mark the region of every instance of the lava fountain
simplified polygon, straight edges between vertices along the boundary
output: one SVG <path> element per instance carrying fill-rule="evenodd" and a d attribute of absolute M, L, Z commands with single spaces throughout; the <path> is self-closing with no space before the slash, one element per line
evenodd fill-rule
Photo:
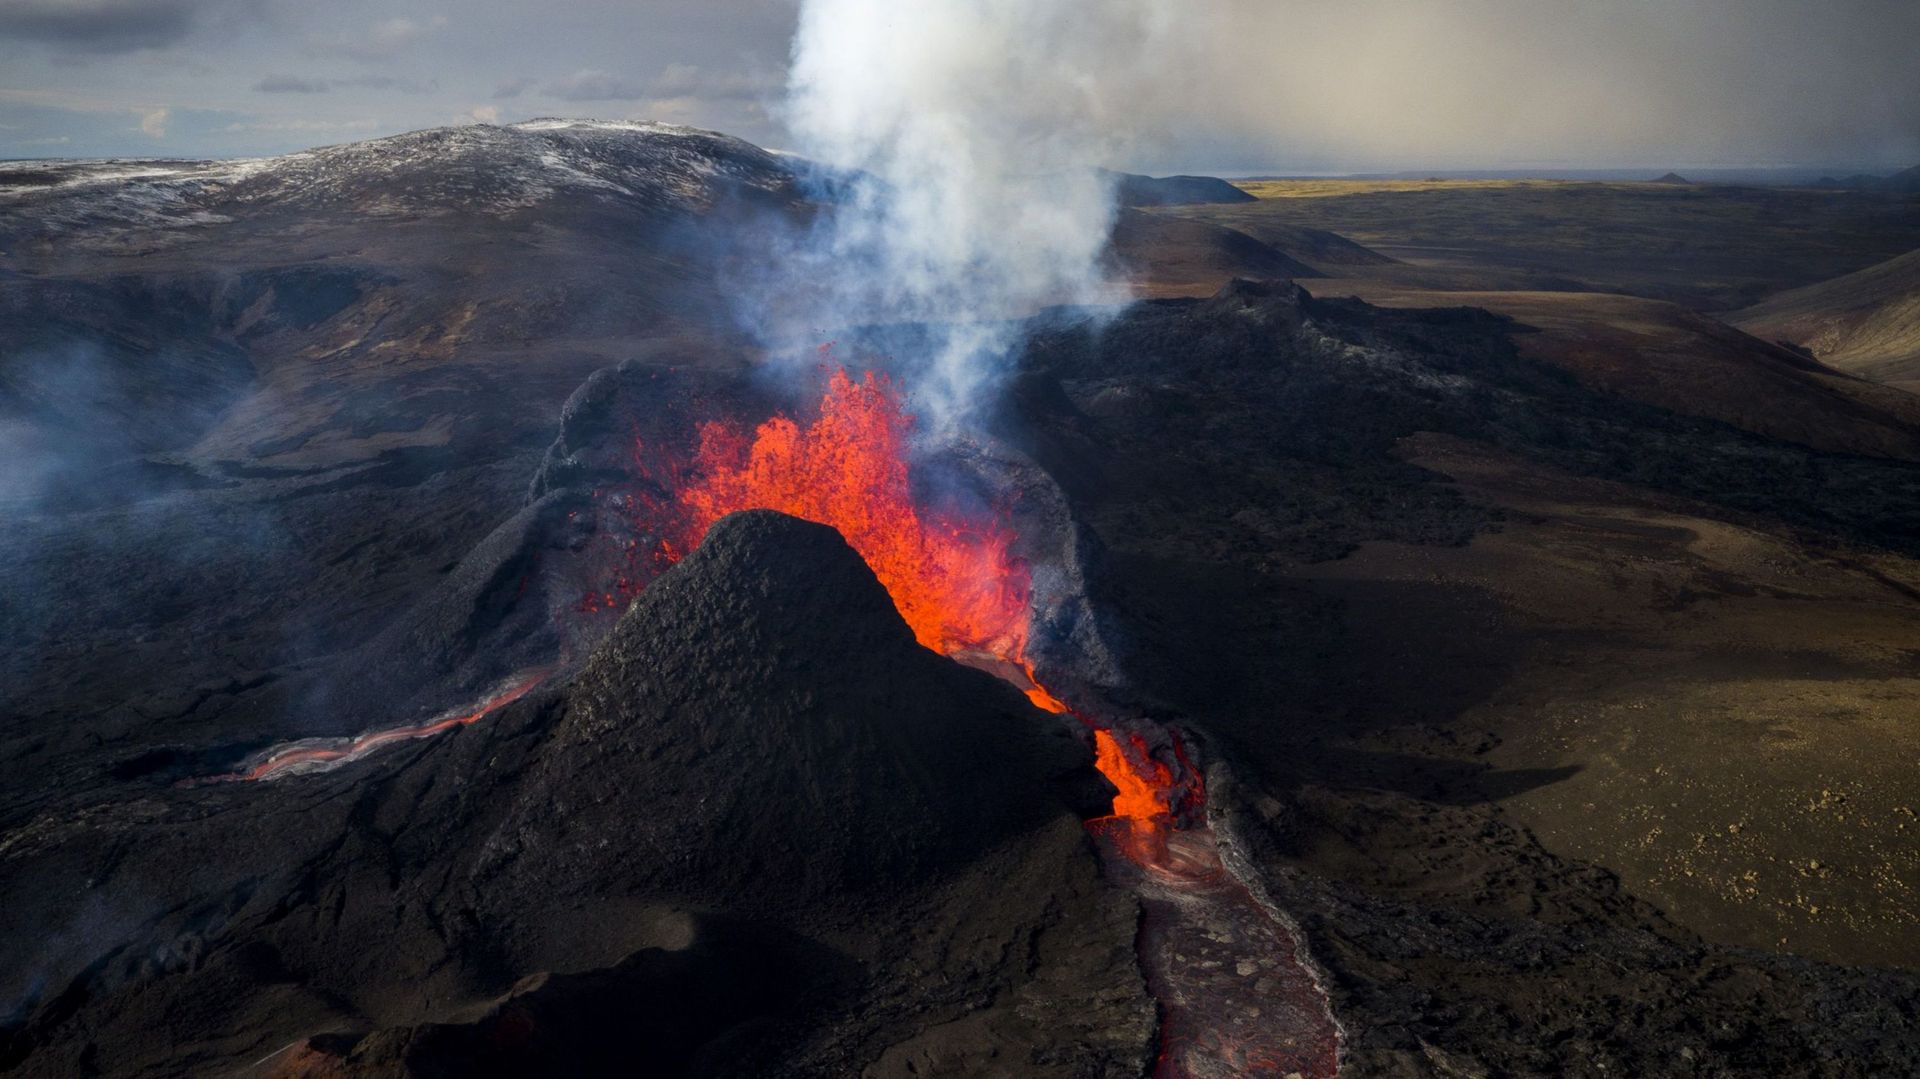
<path fill-rule="evenodd" d="M 1025 566 L 1010 553 L 1015 534 L 997 521 L 919 510 L 909 485 L 908 441 L 912 423 L 898 389 L 887 376 L 868 372 L 858 382 L 840 368 L 830 373 L 816 420 L 804 427 L 782 415 L 761 423 L 750 437 L 728 424 L 709 422 L 700 427 L 695 480 L 678 494 L 687 512 L 686 537 L 697 540 L 721 516 L 744 509 L 772 509 L 835 527 L 874 572 L 923 646 L 948 654 L 976 650 L 1011 661 L 1025 656 L 1030 586 Z"/>
<path fill-rule="evenodd" d="M 663 519 L 635 522 L 660 537 L 647 562 L 663 566 L 697 544 L 711 523 L 734 511 L 769 508 L 835 527 L 866 561 L 923 646 L 999 674 L 1045 711 L 1073 716 L 1092 730 L 1097 767 L 1116 789 L 1110 814 L 1087 823 L 1113 875 L 1136 893 L 1144 910 L 1137 948 L 1161 1016 L 1156 1076 L 1165 1079 L 1272 1074 L 1323 1077 L 1337 1073 L 1341 1033 L 1295 928 L 1229 861 L 1207 815 L 1200 775 L 1178 738 L 1167 732 L 1176 764 L 1157 758 L 1143 735 L 1098 725 L 1041 686 L 1029 654 L 1031 568 L 1016 554 L 1006 505 L 984 515 L 929 510 L 915 500 L 908 467 L 912 422 L 899 389 L 888 377 L 869 372 L 856 380 L 842 368 L 829 374 L 816 419 L 806 425 L 779 414 L 752 429 L 717 421 L 702 423 L 691 462 L 665 464 L 657 448 L 635 443 L 636 460 L 676 501 L 646 498 L 638 504 Z"/>

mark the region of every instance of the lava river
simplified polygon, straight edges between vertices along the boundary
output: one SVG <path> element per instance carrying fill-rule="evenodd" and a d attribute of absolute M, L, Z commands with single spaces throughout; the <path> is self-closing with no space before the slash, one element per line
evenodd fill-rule
<path fill-rule="evenodd" d="M 280 777 L 328 771 L 360 759 L 393 744 L 428 737 L 471 724 L 525 695 L 547 678 L 549 670 L 537 669 L 517 673 L 470 707 L 451 710 L 421 722 L 376 730 L 348 738 L 308 738 L 273 746 L 242 761 L 235 771 L 187 781 L 188 786 L 210 783 L 272 780 Z"/>

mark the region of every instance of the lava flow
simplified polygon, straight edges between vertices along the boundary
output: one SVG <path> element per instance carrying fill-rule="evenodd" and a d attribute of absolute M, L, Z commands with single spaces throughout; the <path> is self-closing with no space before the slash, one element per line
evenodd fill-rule
<path fill-rule="evenodd" d="M 327 771 L 361 758 L 393 743 L 428 737 L 471 724 L 528 693 L 551 673 L 546 670 L 522 671 L 470 709 L 449 711 L 425 722 L 369 732 L 352 738 L 309 738 L 275 746 L 252 757 L 237 771 L 193 780 L 191 784 L 272 780 L 283 776 Z"/>
<path fill-rule="evenodd" d="M 1072 714 L 1093 729 L 1097 767 L 1116 788 L 1111 815 L 1087 822 L 1110 868 L 1140 899 L 1144 915 L 1137 945 L 1150 987 L 1161 1008 L 1159 1078 L 1276 1074 L 1330 1077 L 1337 1071 L 1340 1031 L 1292 926 L 1229 865 L 1205 813 L 1204 791 L 1177 738 L 1170 738 L 1178 769 L 1156 756 L 1144 736 L 1095 725 L 1040 685 L 1028 654 L 1031 582 L 1028 566 L 1011 552 L 1015 534 L 997 521 L 922 510 L 912 496 L 907 461 L 911 419 L 890 379 L 870 373 L 857 380 L 840 369 L 829 376 L 817 419 L 805 425 L 778 415 L 748 432 L 720 421 L 702 425 L 693 463 L 662 469 L 657 447 L 635 446 L 644 470 L 678 491 L 676 507 L 650 497 L 643 506 L 661 519 L 636 522 L 665 537 L 651 554 L 653 564 L 666 564 L 697 544 L 714 520 L 741 509 L 772 509 L 832 526 L 865 559 L 922 645 L 1000 674 L 1047 712 Z"/>
<path fill-rule="evenodd" d="M 1016 535 L 992 518 L 921 509 L 911 492 L 908 456 L 912 420 L 892 379 L 869 372 L 857 380 L 841 368 L 829 374 L 816 419 L 804 425 L 777 415 L 749 432 L 721 421 L 701 424 L 693 461 L 665 467 L 649 446 L 634 447 L 644 472 L 664 475 L 678 493 L 675 507 L 648 500 L 642 508 L 660 519 L 641 522 L 665 535 L 649 561 L 655 565 L 670 562 L 695 547 L 715 520 L 738 510 L 771 509 L 834 527 L 869 565 L 922 645 L 957 657 L 982 656 L 1022 672 L 1025 692 L 1036 705 L 1058 714 L 1069 709 L 1037 684 L 1026 657 L 1031 579 L 1026 565 L 1010 551 Z"/>
<path fill-rule="evenodd" d="M 831 373 L 816 420 L 804 427 L 781 415 L 760 424 L 750 439 L 730 425 L 709 422 L 700 428 L 696 482 L 679 493 L 694 541 L 719 517 L 746 508 L 772 509 L 833 526 L 867 562 L 923 645 L 946 654 L 972 648 L 1010 660 L 1025 653 L 1029 591 L 1026 570 L 1010 553 L 1013 532 L 992 522 L 919 511 L 910 492 L 907 453 L 911 420 L 891 379 L 870 372 L 857 382 L 843 369 Z"/>
<path fill-rule="evenodd" d="M 677 461 L 659 447 L 634 443 L 637 470 L 676 492 L 672 502 L 644 493 L 630 504 L 643 516 L 639 529 L 661 537 L 651 552 L 632 552 L 638 572 L 622 578 L 614 591 L 592 593 L 581 607 L 589 614 L 641 589 L 635 581 L 674 561 L 697 545 L 711 524 L 731 512 L 768 508 L 834 527 L 867 563 L 923 646 L 999 673 L 1046 711 L 1062 715 L 1074 711 L 1040 684 L 1027 653 L 1031 594 L 1030 568 L 1011 551 L 1016 533 L 993 517 L 927 510 L 914 499 L 908 461 L 913 420 L 894 381 L 869 371 L 857 379 L 839 367 L 828 376 L 815 419 L 805 425 L 778 414 L 748 432 L 738 425 L 712 420 L 701 425 L 691 461 Z M 1179 793 L 1172 770 L 1151 758 L 1137 737 L 1126 750 L 1105 730 L 1097 730 L 1098 767 L 1122 793 L 1114 801 L 1114 815 L 1134 820 L 1145 831 L 1165 830 Z"/>

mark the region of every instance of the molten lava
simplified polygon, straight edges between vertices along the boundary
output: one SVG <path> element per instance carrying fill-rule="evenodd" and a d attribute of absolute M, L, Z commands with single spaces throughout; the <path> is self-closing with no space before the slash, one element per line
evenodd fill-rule
<path fill-rule="evenodd" d="M 932 510 L 916 502 L 910 481 L 909 452 L 913 422 L 898 388 L 889 377 L 869 372 L 857 378 L 838 368 L 829 375 L 815 419 L 805 424 L 779 414 L 750 431 L 720 420 L 701 424 L 691 461 L 674 461 L 657 446 L 635 443 L 638 470 L 676 493 L 672 502 L 647 494 L 628 497 L 644 529 L 662 537 L 648 557 L 628 551 L 632 571 L 611 591 L 592 593 L 580 606 L 587 613 L 608 608 L 640 591 L 640 582 L 692 549 L 717 519 L 740 510 L 771 509 L 834 527 L 865 560 L 923 646 L 997 671 L 1020 687 L 1036 707 L 1059 715 L 1073 710 L 1039 683 L 1028 655 L 1031 588 L 1030 567 L 1011 552 L 1016 534 L 995 517 Z M 1131 735 L 1131 754 L 1107 731 L 1096 731 L 1098 767 L 1119 790 L 1112 812 L 1146 834 L 1169 828 L 1176 791 L 1172 769 L 1151 757 L 1143 740 Z"/>
<path fill-rule="evenodd" d="M 782 415 L 765 421 L 749 437 L 724 423 L 706 423 L 700 431 L 695 480 L 679 494 L 689 514 L 690 539 L 697 540 L 719 517 L 743 509 L 772 509 L 834 527 L 867 562 L 922 645 L 944 653 L 973 649 L 1013 661 L 1025 654 L 1030 579 L 1025 566 L 1010 553 L 1014 533 L 993 521 L 920 511 L 910 491 L 907 452 L 911 420 L 891 379 L 868 372 L 859 382 L 840 369 L 830 376 L 816 419 L 805 427 Z"/>
<path fill-rule="evenodd" d="M 1119 790 L 1113 801 L 1113 816 L 1127 819 L 1137 825 L 1159 826 L 1170 816 L 1169 800 L 1175 787 L 1172 770 L 1149 755 L 1145 740 L 1137 735 L 1128 735 L 1133 753 L 1127 753 L 1113 733 L 1107 730 L 1095 730 L 1096 766 Z"/>
<path fill-rule="evenodd" d="M 373 731 L 350 738 L 325 738 L 305 739 L 276 746 L 249 759 L 239 771 L 186 781 L 184 785 L 195 786 L 208 783 L 266 781 L 287 775 L 324 771 L 358 760 L 393 743 L 430 737 L 461 726 L 467 726 L 526 695 L 547 677 L 549 669 L 522 671 L 482 700 L 466 709 L 457 709 L 425 722 Z"/>

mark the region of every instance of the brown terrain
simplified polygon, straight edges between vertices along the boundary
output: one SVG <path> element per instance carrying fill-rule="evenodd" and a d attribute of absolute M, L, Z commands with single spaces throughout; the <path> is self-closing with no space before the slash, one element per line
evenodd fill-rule
<path fill-rule="evenodd" d="M 1458 547 L 1371 542 L 1337 560 L 1273 567 L 1280 580 L 1338 604 L 1343 645 L 1361 652 L 1367 691 L 1334 737 L 1354 751 L 1399 759 L 1401 779 L 1453 762 L 1544 779 L 1511 788 L 1468 781 L 1442 798 L 1479 798 L 1561 856 L 1602 867 L 1678 923 L 1712 940 L 1848 963 L 1920 965 L 1920 560 L 1891 551 L 1529 462 L 1471 439 L 1425 433 L 1401 442 L 1402 459 L 1435 473 L 1499 522 Z M 1875 262 L 1920 229 L 1920 202 L 1908 196 L 1502 182 L 1386 185 L 1312 181 L 1246 185 L 1262 202 L 1160 211 L 1234 227 L 1291 251 L 1275 228 L 1312 221 L 1395 257 L 1353 270 L 1330 265 L 1300 283 L 1315 295 L 1408 309 L 1475 307 L 1511 320 L 1518 353 L 1605 393 L 1828 452 L 1920 462 L 1920 398 L 1907 392 L 1920 255 Z M 1313 844 L 1305 862 L 1378 876 L 1396 856 L 1344 835 Z M 1729 316 L 1709 313 L 1716 299 L 1830 276 L 1851 264 L 1870 268 L 1789 290 Z M 1217 283 L 1178 272 L 1160 284 L 1197 293 Z"/>
<path fill-rule="evenodd" d="M 1617 872 L 1628 889 L 1708 939 L 1850 963 L 1920 966 L 1914 926 L 1920 918 L 1920 777 L 1915 776 L 1913 715 L 1920 704 L 1920 562 L 1881 553 L 1833 547 L 1621 485 L 1581 479 L 1450 438 L 1422 435 L 1403 446 L 1409 462 L 1449 477 L 1469 501 L 1502 511 L 1503 524 L 1464 547 L 1440 549 L 1381 543 L 1297 574 L 1311 589 L 1343 600 L 1352 640 L 1378 640 L 1382 671 L 1437 652 L 1472 669 L 1502 671 L 1459 713 L 1402 724 L 1353 742 L 1356 749 L 1484 763 L 1501 773 L 1554 776 L 1531 789 L 1482 789 L 1552 851 Z M 1435 595 L 1452 595 L 1461 615 L 1436 618 Z M 1401 593 L 1429 596 L 1415 621 Z"/>
<path fill-rule="evenodd" d="M 1757 336 L 1799 344 L 1828 364 L 1847 372 L 1891 383 L 1920 384 L 1920 250 L 1839 278 L 1782 293 L 1730 316 L 1730 321 Z"/>

